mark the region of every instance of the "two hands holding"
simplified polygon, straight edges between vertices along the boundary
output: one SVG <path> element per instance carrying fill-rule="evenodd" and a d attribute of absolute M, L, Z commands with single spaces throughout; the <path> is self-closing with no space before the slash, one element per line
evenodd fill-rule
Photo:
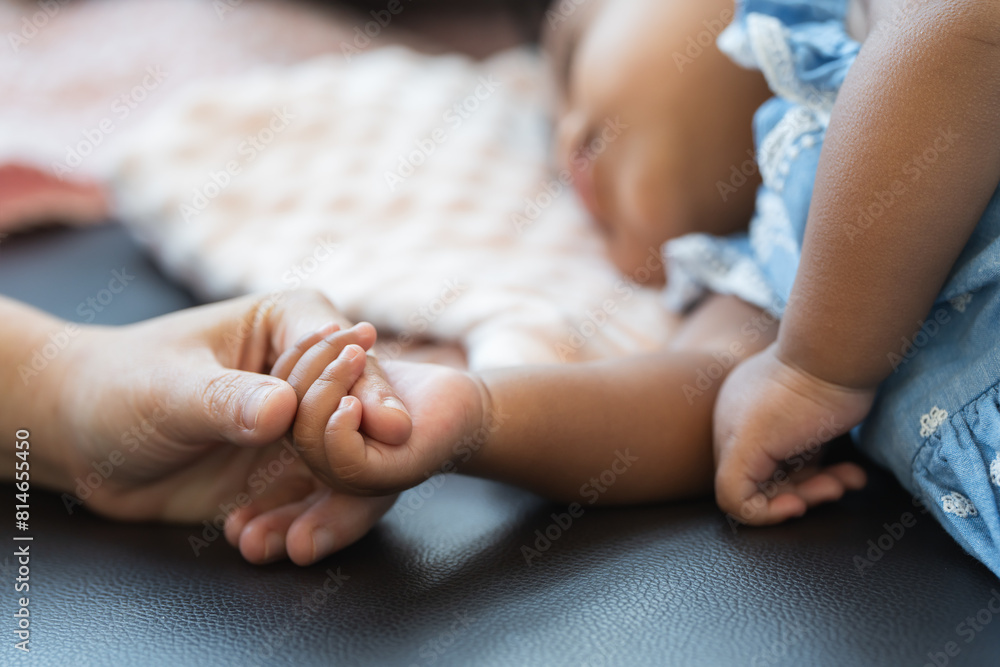
<path fill-rule="evenodd" d="M 114 461 L 114 472 L 87 494 L 85 505 L 93 511 L 116 520 L 195 523 L 218 516 L 221 508 L 237 508 L 226 515 L 225 538 L 254 564 L 289 558 L 301 565 L 311 564 L 361 538 L 394 505 L 394 493 L 423 480 L 407 473 L 421 464 L 414 456 L 433 442 L 446 442 L 478 416 L 455 400 L 463 387 L 479 392 L 471 377 L 447 368 L 396 363 L 387 371 L 365 353 L 375 344 L 376 330 L 366 323 L 352 327 L 322 295 L 307 290 L 260 297 L 249 297 L 188 310 L 123 328 L 83 328 L 66 350 L 27 388 L 24 411 L 37 449 L 32 477 L 51 488 L 74 494 L 97 462 Z M 396 476 L 376 484 L 363 474 L 351 475 L 354 454 L 367 454 L 398 465 Z M 340 439 L 348 429 L 358 439 L 343 463 L 324 454 L 324 436 Z M 353 478 L 382 494 L 356 494 L 349 483 Z M 368 435 L 371 446 L 361 445 L 359 429 Z"/>
<path fill-rule="evenodd" d="M 397 361 L 382 366 L 369 352 L 377 337 L 372 325 L 347 323 L 324 297 L 314 292 L 291 292 L 268 298 L 246 298 L 187 311 L 122 329 L 84 329 L 60 367 L 39 390 L 57 396 L 64 418 L 50 420 L 45 439 L 62 447 L 48 476 L 48 485 L 70 490 L 112 451 L 125 449 L 122 465 L 86 499 L 88 508 L 114 519 L 197 523 L 242 500 L 226 517 L 225 536 L 250 562 L 265 563 L 286 557 L 306 566 L 360 539 L 393 505 L 396 493 L 416 485 L 436 470 L 458 469 L 455 445 L 481 430 L 496 407 L 487 384 L 480 377 L 446 367 Z M 802 515 L 809 507 L 838 498 L 865 483 L 863 470 L 849 463 L 821 469 L 815 465 L 818 447 L 863 420 L 874 398 L 874 390 L 849 389 L 825 383 L 782 360 L 777 343 L 738 366 L 722 386 L 714 411 L 716 494 L 720 507 L 743 523 L 765 525 Z M 143 433 L 141 447 L 122 447 L 131 431 L 159 408 L 155 429 Z"/>

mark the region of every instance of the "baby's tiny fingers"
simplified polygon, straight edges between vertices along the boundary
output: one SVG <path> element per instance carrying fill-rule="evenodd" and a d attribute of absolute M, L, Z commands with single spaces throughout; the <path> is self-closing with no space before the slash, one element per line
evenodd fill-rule
<path fill-rule="evenodd" d="M 741 502 L 734 510 L 727 512 L 739 523 L 756 526 L 764 526 L 777 524 L 803 515 L 807 509 L 807 505 L 800 497 L 793 493 L 783 493 L 772 498 L 768 498 L 764 493 L 758 492 Z"/>
<path fill-rule="evenodd" d="M 370 356 L 364 372 L 350 393 L 361 401 L 363 408 L 361 429 L 371 438 L 390 445 L 402 445 L 408 441 L 412 433 L 412 418 L 402 401 L 386 378 L 380 364 L 376 358 Z"/>
<path fill-rule="evenodd" d="M 752 525 L 767 525 L 779 522 L 791 517 L 799 508 L 782 501 L 776 505 L 761 491 L 756 480 L 769 478 L 777 468 L 777 463 L 754 448 L 748 447 L 736 437 L 730 436 L 719 449 L 720 454 L 715 479 L 716 500 L 719 507 L 737 522 Z"/>
<path fill-rule="evenodd" d="M 762 493 L 756 494 L 744 504 L 743 515 L 748 518 L 745 522 L 754 525 L 770 525 L 803 515 L 808 509 L 841 499 L 847 491 L 863 488 L 866 482 L 866 475 L 861 467 L 851 463 L 841 463 L 826 469 L 802 470 L 802 474 L 795 476 L 794 481 L 770 499 Z"/>
<path fill-rule="evenodd" d="M 828 474 L 836 476 L 843 484 L 847 490 L 859 490 L 863 488 L 867 485 L 867 475 L 864 469 L 856 463 L 846 462 L 830 466 L 826 471 Z"/>
<path fill-rule="evenodd" d="M 362 406 L 360 401 L 352 396 L 345 396 L 327 424 L 325 432 L 325 442 L 326 462 L 335 486 L 356 492 L 364 491 L 354 487 L 354 482 L 365 475 L 367 465 L 368 451 L 364 436 L 359 431 L 362 420 Z"/>
<path fill-rule="evenodd" d="M 348 329 L 336 332 L 322 338 L 304 353 L 289 374 L 288 381 L 295 390 L 300 402 L 309 389 L 331 364 L 335 362 L 347 346 L 356 345 L 366 350 L 374 344 L 376 337 L 375 328 L 365 322 Z"/>
<path fill-rule="evenodd" d="M 866 480 L 865 472 L 854 463 L 843 463 L 822 470 L 818 470 L 810 477 L 796 484 L 794 491 L 810 508 L 821 504 L 839 500 L 849 490 L 856 490 L 864 487 Z"/>
<path fill-rule="evenodd" d="M 364 349 L 357 345 L 348 345 L 336 360 L 332 362 L 312 384 L 302 399 L 293 428 L 293 436 L 297 447 L 301 452 L 305 461 L 313 471 L 330 483 L 330 472 L 325 453 L 325 436 L 328 423 L 364 370 L 366 358 Z"/>
<path fill-rule="evenodd" d="M 287 380 L 292 371 L 306 352 L 323 339 L 341 330 L 341 326 L 334 322 L 330 322 L 319 329 L 302 337 L 290 348 L 281 354 L 269 374 L 283 380 Z"/>

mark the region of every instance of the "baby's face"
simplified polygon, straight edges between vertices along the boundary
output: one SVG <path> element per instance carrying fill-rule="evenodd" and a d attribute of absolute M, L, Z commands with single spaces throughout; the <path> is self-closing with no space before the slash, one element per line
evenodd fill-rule
<path fill-rule="evenodd" d="M 606 235 L 612 260 L 626 275 L 635 275 L 639 267 L 655 264 L 664 241 L 695 231 L 724 234 L 746 225 L 752 209 L 753 184 L 723 202 L 716 182 L 729 179 L 729 168 L 747 160 L 746 150 L 752 148 L 751 123 L 753 111 L 767 96 L 760 76 L 740 70 L 714 48 L 714 37 L 732 16 L 732 0 L 586 0 L 548 35 L 548 47 L 562 85 L 557 131 L 557 150 L 562 166 L 572 171 L 578 193 Z M 694 38 L 695 47 L 689 50 L 688 38 Z"/>

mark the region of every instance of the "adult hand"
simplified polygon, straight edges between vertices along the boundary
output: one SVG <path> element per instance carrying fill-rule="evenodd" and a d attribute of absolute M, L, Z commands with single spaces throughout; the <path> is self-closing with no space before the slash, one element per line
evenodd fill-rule
<path fill-rule="evenodd" d="M 225 536 L 249 561 L 262 564 L 288 556 L 298 564 L 309 564 L 360 539 L 394 503 L 394 497 L 364 498 L 332 492 L 315 477 L 286 438 L 297 411 L 297 394 L 285 380 L 265 375 L 280 356 L 302 340 L 311 347 L 319 338 L 350 326 L 324 296 L 312 291 L 296 291 L 244 298 L 185 311 L 123 328 L 86 328 L 40 378 L 36 402 L 53 406 L 47 440 L 63 449 L 68 490 L 79 495 L 94 512 L 119 520 L 197 523 L 225 516 Z M 373 435 L 389 442 L 403 443 L 410 437 L 411 419 L 374 362 L 351 393 L 371 412 Z M 343 334 L 367 350 L 374 344 L 375 330 L 366 324 Z"/>

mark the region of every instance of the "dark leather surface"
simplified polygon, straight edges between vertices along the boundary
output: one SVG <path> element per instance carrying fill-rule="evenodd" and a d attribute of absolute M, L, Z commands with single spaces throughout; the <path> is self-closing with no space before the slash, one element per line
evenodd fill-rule
<path fill-rule="evenodd" d="M 69 516 L 56 495 L 32 494 L 33 651 L 27 660 L 12 649 L 13 562 L 8 519 L 3 521 L 1 663 L 71 665 L 890 665 L 1000 665 L 1000 620 L 987 607 L 1000 582 L 960 549 L 887 475 L 876 472 L 868 490 L 781 527 L 733 532 L 710 501 L 609 511 L 589 509 L 528 566 L 520 550 L 549 527 L 560 508 L 518 489 L 454 476 L 409 492 L 380 525 L 360 543 L 312 567 L 247 565 L 220 537 L 196 557 L 187 543 L 196 528 L 113 524 L 79 510 Z M 135 270 L 136 281 L 100 315 L 97 324 L 124 323 L 185 306 L 191 298 L 162 279 L 119 229 L 112 227 L 86 231 L 53 231 L 5 240 L 0 247 L 0 291 L 77 320 L 76 305 L 102 288 L 113 269 Z M 862 576 L 854 559 L 864 555 L 908 511 L 917 519 Z M 950 641 L 958 656 L 944 655 Z"/>

